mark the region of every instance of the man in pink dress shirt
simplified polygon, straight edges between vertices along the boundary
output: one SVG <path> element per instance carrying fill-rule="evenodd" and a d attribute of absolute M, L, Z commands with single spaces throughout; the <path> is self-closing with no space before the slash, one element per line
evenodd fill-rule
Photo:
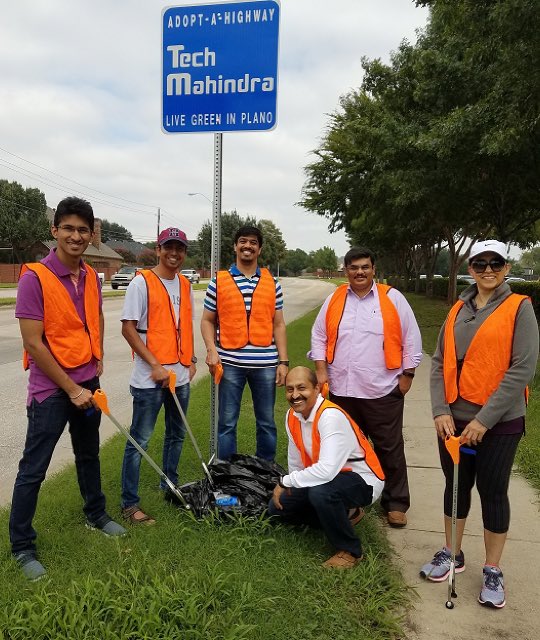
<path fill-rule="evenodd" d="M 403 435 L 403 419 L 404 397 L 412 385 L 415 370 L 422 358 L 421 335 L 412 310 L 403 295 L 395 289 L 374 283 L 375 269 L 375 256 L 367 248 L 352 248 L 346 255 L 344 261 L 349 284 L 338 288 L 324 303 L 312 328 L 310 357 L 315 363 L 318 381 L 321 385 L 328 381 L 331 400 L 343 408 L 371 439 L 386 477 L 385 487 L 381 497 L 381 505 L 391 526 L 400 527 L 407 525 L 406 513 L 410 503 Z"/>

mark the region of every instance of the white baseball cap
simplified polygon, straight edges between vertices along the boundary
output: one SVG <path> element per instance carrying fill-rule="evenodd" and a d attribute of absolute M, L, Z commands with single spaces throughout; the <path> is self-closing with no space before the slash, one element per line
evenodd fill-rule
<path fill-rule="evenodd" d="M 493 252 L 501 257 L 506 261 L 507 257 L 506 245 L 500 241 L 494 240 L 485 240 L 476 242 L 472 247 L 469 256 L 469 262 L 475 257 L 483 253 L 489 252 Z"/>

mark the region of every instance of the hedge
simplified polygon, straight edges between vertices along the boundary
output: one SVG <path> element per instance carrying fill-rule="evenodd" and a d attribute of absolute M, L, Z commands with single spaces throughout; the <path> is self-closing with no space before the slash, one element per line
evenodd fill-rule
<path fill-rule="evenodd" d="M 509 284 L 513 292 L 520 294 L 530 296 L 537 318 L 540 318 L 540 281 L 528 282 L 510 282 Z M 447 298 L 449 278 L 435 278 L 433 281 L 433 297 Z M 389 277 L 386 282 L 401 291 L 404 291 L 403 279 L 396 277 Z M 420 289 L 418 293 L 422 294 L 426 294 L 426 279 L 420 280 Z M 458 294 L 469 285 L 458 279 L 458 283 L 457 288 Z M 414 292 L 415 282 L 412 278 L 408 283 L 407 292 Z"/>

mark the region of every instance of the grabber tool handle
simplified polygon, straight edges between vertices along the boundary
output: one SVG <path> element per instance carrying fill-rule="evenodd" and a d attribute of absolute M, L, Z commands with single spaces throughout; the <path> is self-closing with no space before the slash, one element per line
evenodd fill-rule
<path fill-rule="evenodd" d="M 455 465 L 459 464 L 460 456 L 460 438 L 457 436 L 447 436 L 445 439 L 445 446 L 452 459 L 452 460 Z"/>
<path fill-rule="evenodd" d="M 107 395 L 103 390 L 98 388 L 93 395 L 95 401 L 101 411 L 106 415 L 110 415 L 110 411 L 109 411 Z"/>
<path fill-rule="evenodd" d="M 175 395 L 176 383 L 177 376 L 174 370 L 169 370 L 169 380 L 168 385 L 169 389 L 173 395 Z"/>

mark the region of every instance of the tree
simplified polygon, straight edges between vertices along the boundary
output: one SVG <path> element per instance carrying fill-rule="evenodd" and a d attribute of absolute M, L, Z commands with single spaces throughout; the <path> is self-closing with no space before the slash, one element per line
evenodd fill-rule
<path fill-rule="evenodd" d="M 114 241 L 120 241 L 124 240 L 129 241 L 134 241 L 131 233 L 128 229 L 117 223 L 102 219 L 101 222 L 101 237 L 103 242 Z"/>
<path fill-rule="evenodd" d="M 155 266 L 157 262 L 156 251 L 149 248 L 142 251 L 139 255 L 137 261 L 139 265 L 144 266 Z M 128 259 L 124 258 L 126 261 Z"/>
<path fill-rule="evenodd" d="M 120 247 L 115 250 L 118 254 L 122 256 L 124 262 L 130 264 L 136 264 L 137 262 L 137 258 L 134 253 L 129 250 L 122 247 Z M 155 264 L 155 258 L 154 261 L 152 264 Z"/>
<path fill-rule="evenodd" d="M 268 264 L 274 269 L 285 254 L 286 247 L 280 231 L 273 222 L 266 220 L 258 221 L 252 216 L 241 217 L 235 209 L 231 212 L 223 212 L 220 221 L 221 239 L 219 268 L 228 268 L 236 259 L 234 251 L 234 237 L 238 229 L 246 225 L 259 227 L 263 235 L 263 250 L 261 254 L 261 264 Z M 197 238 L 199 254 L 204 257 L 204 266 L 210 266 L 211 252 L 211 223 L 208 219 L 202 226 Z"/>
<path fill-rule="evenodd" d="M 393 264 L 406 279 L 414 272 L 418 282 L 420 271 L 433 274 L 438 253 L 445 244 L 449 254 L 449 301 L 454 300 L 456 273 L 468 255 L 473 240 L 492 236 L 526 246 L 538 237 L 540 179 L 537 169 L 540 159 L 539 133 L 540 53 L 537 34 L 540 27 L 540 13 L 534 0 L 478 0 L 432 0 L 430 22 L 414 46 L 404 42 L 392 56 L 390 65 L 364 59 L 365 76 L 361 89 L 341 98 L 340 110 L 330 116 L 329 126 L 313 162 L 306 167 L 307 178 L 302 194 L 302 206 L 330 219 L 330 230 L 344 228 L 355 243 L 368 244 L 382 259 L 384 266 Z"/>
<path fill-rule="evenodd" d="M 283 269 L 290 275 L 298 276 L 304 269 L 308 268 L 310 261 L 308 254 L 303 250 L 298 248 L 293 250 L 287 250 L 283 262 Z"/>
<path fill-rule="evenodd" d="M 37 241 L 44 241 L 51 238 L 50 231 L 50 223 L 46 215 L 46 202 L 44 194 L 36 188 L 25 188 L 17 182 L 9 182 L 5 180 L 0 180 L 0 242 L 12 248 L 14 260 L 19 263 L 29 259 L 28 249 Z"/>
<path fill-rule="evenodd" d="M 275 273 L 277 273 L 278 268 L 286 253 L 286 245 L 281 232 L 273 222 L 265 219 L 260 219 L 256 225 L 260 230 L 263 236 L 263 245 L 260 260 L 261 264 L 267 266 Z"/>
<path fill-rule="evenodd" d="M 332 273 L 337 270 L 337 257 L 334 250 L 329 247 L 325 246 L 311 253 L 310 256 L 312 267 L 318 270 L 322 270 L 326 277 L 331 277 Z"/>

